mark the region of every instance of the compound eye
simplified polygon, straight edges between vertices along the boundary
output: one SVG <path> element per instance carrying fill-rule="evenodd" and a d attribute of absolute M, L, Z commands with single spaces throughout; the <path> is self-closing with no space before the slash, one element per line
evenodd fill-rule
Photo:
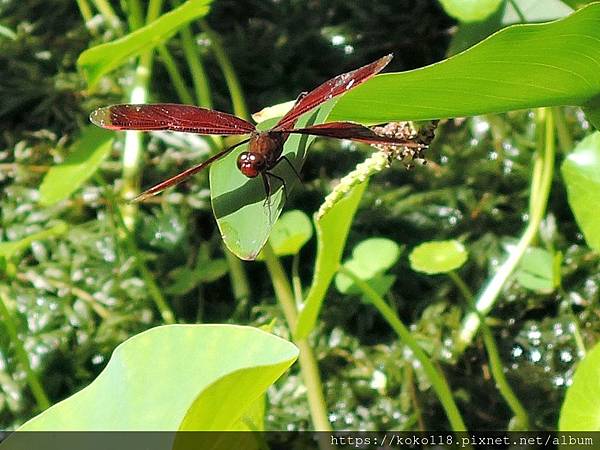
<path fill-rule="evenodd" d="M 238 156 L 237 163 L 238 168 L 246 177 L 253 178 L 259 175 L 262 160 L 254 154 L 250 152 L 243 152 Z"/>

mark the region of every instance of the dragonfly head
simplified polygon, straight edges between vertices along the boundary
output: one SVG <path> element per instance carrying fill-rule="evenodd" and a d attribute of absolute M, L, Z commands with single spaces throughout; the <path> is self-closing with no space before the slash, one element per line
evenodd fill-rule
<path fill-rule="evenodd" d="M 238 156 L 237 163 L 237 167 L 245 176 L 249 178 L 253 178 L 259 175 L 265 168 L 265 159 L 263 155 L 259 153 L 249 152 L 243 152 Z"/>

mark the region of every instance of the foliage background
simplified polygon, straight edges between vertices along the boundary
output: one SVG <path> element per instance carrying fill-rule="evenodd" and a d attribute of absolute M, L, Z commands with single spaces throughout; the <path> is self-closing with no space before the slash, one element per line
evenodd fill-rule
<path fill-rule="evenodd" d="M 50 166 L 62 160 L 92 108 L 121 100 L 129 75 L 125 69 L 101 84 L 99 92 L 89 95 L 74 63 L 91 41 L 75 3 L 65 0 L 19 2 L 15 0 L 0 5 L 1 24 L 16 32 L 16 40 L 0 36 L 0 210 L 0 241 L 14 241 L 66 221 L 69 230 L 54 238 L 32 242 L 12 267 L 5 263 L 2 283 L 9 285 L 17 305 L 19 329 L 30 357 L 53 403 L 87 385 L 102 369 L 113 348 L 128 337 L 160 323 L 130 256 L 118 243 L 116 230 L 97 181 L 91 181 L 69 201 L 43 209 L 38 204 L 40 179 Z M 533 113 L 521 111 L 504 115 L 445 121 L 432 148 L 429 165 L 408 172 L 400 163 L 373 179 L 353 225 L 346 252 L 366 237 L 384 236 L 410 249 L 426 240 L 455 238 L 467 243 L 471 258 L 460 274 L 472 288 L 481 286 L 503 253 L 503 245 L 524 226 L 535 131 Z M 326 79 L 393 51 L 392 71 L 406 70 L 441 60 L 447 52 L 454 23 L 435 1 L 358 1 L 223 1 L 214 2 L 207 21 L 218 32 L 240 78 L 251 111 L 285 101 Z M 561 288 L 550 293 L 533 292 L 512 281 L 492 315 L 496 318 L 494 329 L 509 380 L 539 429 L 555 429 L 560 404 L 579 354 L 572 330 L 577 330 L 588 344 L 598 339 L 598 256 L 586 246 L 569 209 L 564 188 L 557 175 L 542 238 L 564 254 Z M 331 420 L 335 429 L 442 429 L 446 419 L 418 366 L 372 307 L 331 287 L 320 323 L 316 348 Z M 179 290 L 175 269 L 202 261 L 222 261 L 220 240 L 210 209 L 206 174 L 181 188 L 190 200 L 142 207 L 135 237 L 181 322 L 267 324 L 276 318 L 275 333 L 287 336 L 283 318 L 274 300 L 270 281 L 262 263 L 245 264 L 251 284 L 251 297 L 235 301 L 227 276 Z M 405 251 L 400 263 L 391 270 L 397 279 L 388 297 L 406 323 L 411 323 L 421 345 L 443 365 L 468 424 L 474 429 L 504 429 L 511 414 L 497 394 L 480 340 L 456 361 L 447 346 L 459 323 L 463 306 L 452 282 L 441 276 L 428 277 L 411 271 Z M 301 209 L 311 216 L 336 181 L 366 157 L 367 149 L 319 139 L 311 148 L 303 173 L 303 187 L 292 194 L 287 209 Z M 0 324 L 0 427 L 13 428 L 35 414 L 35 404 Z M 270 391 L 267 429 L 311 428 L 303 386 L 295 368 Z M 144 185 L 149 185 L 189 163 L 197 154 L 153 136 L 148 142 Z M 201 47 L 217 109 L 231 111 L 224 80 L 208 46 Z M 151 89 L 153 100 L 173 101 L 177 98 L 161 65 L 156 63 Z M 589 127 L 579 109 L 567 108 L 563 112 L 572 138 L 580 139 Z M 302 250 L 300 273 L 305 286 L 310 282 L 315 252 L 314 239 Z M 120 183 L 119 147 L 102 166 L 103 177 L 110 183 Z M 182 56 L 176 39 L 168 45 L 179 60 Z M 207 38 L 195 28 L 200 44 Z"/>

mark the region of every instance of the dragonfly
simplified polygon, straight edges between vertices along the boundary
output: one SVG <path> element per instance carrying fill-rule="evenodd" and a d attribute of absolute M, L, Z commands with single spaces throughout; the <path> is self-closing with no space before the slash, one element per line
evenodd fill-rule
<path fill-rule="evenodd" d="M 357 123 L 342 121 L 329 122 L 301 128 L 295 128 L 296 121 L 304 114 L 360 85 L 378 73 L 389 63 L 393 56 L 389 54 L 371 63 L 349 72 L 341 74 L 325 82 L 309 92 L 300 94 L 292 108 L 270 129 L 265 131 L 258 130 L 255 125 L 244 119 L 227 113 L 191 105 L 166 103 L 148 104 L 118 104 L 99 108 L 91 113 L 90 119 L 93 124 L 111 130 L 167 131 L 226 136 L 237 135 L 249 135 L 249 137 L 223 150 L 199 164 L 189 168 L 147 189 L 132 200 L 134 202 L 142 201 L 182 182 L 227 155 L 240 145 L 248 143 L 248 148 L 237 157 L 237 167 L 242 174 L 249 178 L 262 177 L 268 202 L 272 191 L 270 178 L 278 179 L 282 184 L 286 196 L 285 181 L 272 171 L 281 161 L 286 161 L 299 178 L 298 171 L 283 153 L 283 147 L 290 134 L 309 135 L 349 140 L 374 145 L 395 145 L 420 149 L 423 145 L 409 139 L 379 135 L 370 128 Z"/>

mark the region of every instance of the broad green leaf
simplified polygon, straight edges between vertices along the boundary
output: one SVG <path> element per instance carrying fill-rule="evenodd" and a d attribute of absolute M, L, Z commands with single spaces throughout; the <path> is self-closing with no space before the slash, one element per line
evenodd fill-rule
<path fill-rule="evenodd" d="M 504 0 L 439 0 L 447 14 L 457 19 L 462 22 L 469 22 L 482 21 L 492 14 L 500 7 Z"/>
<path fill-rule="evenodd" d="M 99 81 L 100 77 L 122 65 L 124 61 L 160 44 L 167 40 L 183 26 L 191 21 L 204 16 L 208 13 L 211 0 L 188 0 L 180 6 L 165 14 L 149 24 L 130 33 L 123 37 L 108 43 L 99 45 L 82 52 L 78 59 L 77 64 L 83 72 L 91 88 Z"/>
<path fill-rule="evenodd" d="M 64 162 L 51 168 L 45 176 L 40 187 L 40 204 L 45 207 L 66 199 L 94 174 L 111 150 L 113 133 L 95 126 L 90 125 L 85 127 L 80 138 L 70 147 L 70 152 Z"/>
<path fill-rule="evenodd" d="M 131 338 L 116 348 L 108 364 L 92 384 L 63 401 L 53 406 L 23 425 L 19 431 L 116 430 L 239 430 L 249 426 L 240 424 L 256 406 L 256 402 L 265 391 L 296 359 L 299 351 L 293 344 L 255 328 L 229 325 L 171 325 L 154 328 Z"/>
<path fill-rule="evenodd" d="M 468 255 L 466 250 L 462 244 L 454 239 L 447 241 L 433 241 L 424 243 L 414 248 L 409 257 L 411 268 L 416 271 L 431 274 L 435 274 L 446 273 L 459 268 L 466 262 Z"/>
<path fill-rule="evenodd" d="M 600 397 L 600 344 L 596 344 L 592 350 L 580 361 L 573 377 L 573 383 L 567 390 L 564 402 L 561 409 L 559 421 L 559 431 L 600 431 L 600 403 L 598 400 Z"/>
<path fill-rule="evenodd" d="M 600 132 L 595 132 L 587 137 L 578 144 L 572 153 L 567 156 L 561 167 L 561 171 L 567 190 L 569 204 L 577 222 L 585 237 L 587 244 L 596 251 L 600 251 L 600 214 L 598 214 L 598 205 L 600 205 Z"/>
<path fill-rule="evenodd" d="M 66 233 L 68 229 L 67 223 L 59 221 L 52 227 L 30 235 L 17 241 L 5 242 L 0 242 L 0 257 L 5 258 L 5 262 L 18 253 L 30 246 L 32 242 L 39 241 L 60 236 Z"/>
<path fill-rule="evenodd" d="M 352 189 L 345 198 L 339 201 L 316 222 L 318 248 L 313 279 L 309 292 L 299 314 L 294 336 L 298 339 L 305 339 L 314 328 L 327 290 L 339 266 L 351 223 L 368 182 L 365 181 Z"/>
<path fill-rule="evenodd" d="M 270 242 L 276 255 L 279 256 L 293 255 L 297 254 L 300 250 L 310 239 L 313 233 L 313 227 L 311 221 L 305 213 L 299 210 L 295 210 L 284 213 L 281 217 L 274 225 L 270 236 Z M 260 253 L 257 259 L 262 260 Z"/>
<path fill-rule="evenodd" d="M 542 24 L 516 25 L 504 29 L 466 51 L 443 61 L 423 68 L 405 72 L 380 75 L 344 95 L 336 104 L 327 120 L 352 120 L 367 124 L 401 120 L 424 120 L 449 117 L 458 117 L 553 105 L 584 105 L 600 93 L 600 4 L 592 4 L 559 21 Z"/>
<path fill-rule="evenodd" d="M 221 160 L 213 164 L 210 169 L 210 181 L 212 205 L 220 232 L 226 245 L 235 255 L 245 260 L 255 260 L 270 234 L 273 226 L 282 211 L 285 201 L 281 181 L 271 178 L 272 191 L 269 204 L 266 203 L 266 192 L 261 176 L 251 179 L 246 177 L 237 169 L 236 160 L 240 153 L 247 150 L 247 145 L 243 145 Z M 283 153 L 298 170 L 302 167 L 308 148 L 315 137 L 295 134 L 290 135 L 284 146 Z M 330 101 L 319 108 L 302 116 L 297 123 L 296 127 L 303 127 L 323 122 L 334 103 Z M 272 172 L 285 180 L 288 196 L 299 181 L 296 175 L 286 162 L 282 160 Z M 262 130 L 270 129 L 276 122 L 274 118 L 257 125 Z"/>
<path fill-rule="evenodd" d="M 520 285 L 528 289 L 536 291 L 551 292 L 554 288 L 554 258 L 552 254 L 545 249 L 537 248 L 529 248 L 521 260 L 518 268 L 515 274 L 516 278 Z"/>

